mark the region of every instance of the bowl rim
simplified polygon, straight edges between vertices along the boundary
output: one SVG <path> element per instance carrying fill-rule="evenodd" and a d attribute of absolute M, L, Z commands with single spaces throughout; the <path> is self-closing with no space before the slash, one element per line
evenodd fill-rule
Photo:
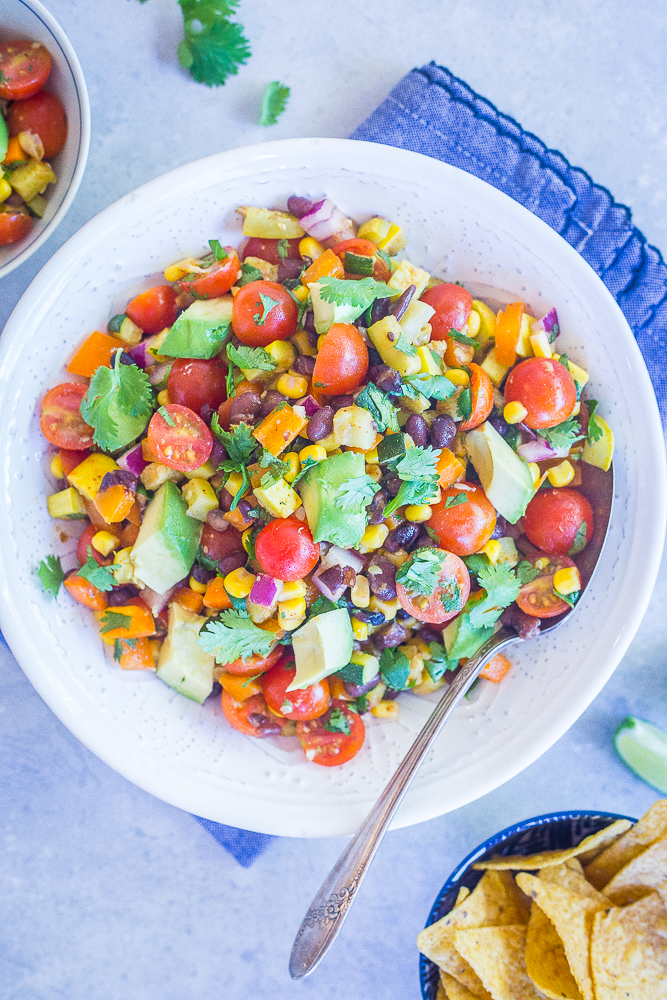
<path fill-rule="evenodd" d="M 438 912 L 444 896 L 451 891 L 473 864 L 495 847 L 505 842 L 515 835 L 548 823 L 557 823 L 579 818 L 588 818 L 594 820 L 608 820 L 612 822 L 619 820 L 628 820 L 636 824 L 637 818 L 622 814 L 618 814 L 601 810 L 566 810 L 557 812 L 539 815 L 516 823 L 493 835 L 475 848 L 458 864 L 443 884 L 429 912 L 424 928 L 428 927 L 447 914 Z M 423 1000 L 435 1000 L 435 995 L 430 986 L 429 980 L 437 966 L 423 954 L 419 953 L 419 973 L 420 987 Z"/>
<path fill-rule="evenodd" d="M 89 151 L 91 135 L 91 113 L 90 102 L 84 75 L 77 55 L 67 35 L 56 19 L 43 5 L 39 0 L 17 0 L 17 2 L 28 9 L 42 22 L 52 35 L 55 43 L 60 49 L 63 59 L 70 69 L 79 111 L 79 142 L 74 170 L 63 198 L 53 217 L 43 229 L 35 233 L 34 236 L 18 255 L 0 266 L 0 279 L 12 272 L 40 248 L 59 226 L 69 209 L 78 190 L 86 167 Z"/>

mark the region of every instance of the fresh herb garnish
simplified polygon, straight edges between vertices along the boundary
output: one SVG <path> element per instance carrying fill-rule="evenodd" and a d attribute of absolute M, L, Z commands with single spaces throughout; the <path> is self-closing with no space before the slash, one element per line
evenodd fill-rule
<path fill-rule="evenodd" d="M 409 449 L 396 465 L 395 470 L 399 478 L 405 481 L 419 479 L 430 479 L 437 475 L 436 466 L 441 452 L 429 446 L 423 447 L 417 446 Z"/>
<path fill-rule="evenodd" d="M 267 86 L 264 92 L 260 111 L 259 122 L 260 126 L 269 126 L 277 123 L 279 117 L 285 109 L 290 93 L 290 87 L 281 84 L 279 81 L 272 81 Z"/>
<path fill-rule="evenodd" d="M 447 656 L 445 647 L 441 644 L 434 641 L 429 643 L 430 658 L 424 660 L 424 665 L 429 675 L 434 682 L 438 681 L 444 674 L 447 670 L 454 669 L 455 664 L 451 664 Z"/>
<path fill-rule="evenodd" d="M 273 357 L 264 349 L 260 347 L 250 347 L 242 345 L 238 348 L 231 344 L 227 344 L 227 356 L 230 361 L 238 367 L 243 370 L 273 371 L 277 364 Z"/>
<path fill-rule="evenodd" d="M 402 353 L 409 357 L 417 357 L 417 351 L 413 344 L 408 341 L 405 335 L 402 332 L 393 346 Z"/>
<path fill-rule="evenodd" d="M 355 404 L 368 410 L 373 418 L 379 432 L 389 431 L 398 432 L 399 428 L 396 408 L 392 403 L 389 396 L 376 387 L 374 383 L 370 382 L 355 399 Z"/>
<path fill-rule="evenodd" d="M 381 679 L 390 690 L 403 690 L 407 684 L 410 672 L 410 663 L 408 657 L 397 649 L 389 649 L 382 650 L 379 662 L 380 674 Z"/>
<path fill-rule="evenodd" d="M 329 276 L 325 276 L 319 279 L 318 284 L 320 295 L 324 301 L 337 305 L 349 305 L 355 308 L 367 309 L 375 299 L 389 297 L 396 294 L 396 290 L 383 283 L 376 281 L 372 277 L 367 277 L 357 280 L 340 279 Z"/>
<path fill-rule="evenodd" d="M 121 658 L 128 650 L 133 651 L 136 649 L 137 639 L 116 639 L 114 643 L 114 658 L 117 662 L 121 662 Z"/>
<path fill-rule="evenodd" d="M 154 406 L 152 387 L 145 372 L 133 364 L 120 364 L 120 347 L 116 352 L 113 367 L 99 366 L 93 375 L 86 395 L 80 405 L 81 416 L 94 430 L 94 442 L 103 450 L 112 451 L 124 446 L 137 437 L 144 430 Z"/>
<path fill-rule="evenodd" d="M 184 22 L 184 37 L 178 47 L 178 59 L 181 66 L 189 71 L 193 79 L 209 86 L 222 86 L 229 76 L 237 73 L 239 66 L 245 63 L 251 55 L 250 46 L 240 25 L 227 19 L 234 13 L 239 0 L 179 0 Z"/>
<path fill-rule="evenodd" d="M 440 599 L 445 611 L 449 612 L 461 609 L 461 591 L 460 586 L 457 580 L 454 576 L 447 576 L 440 581 Z"/>
<path fill-rule="evenodd" d="M 568 551 L 568 555 L 571 556 L 580 552 L 584 549 L 587 543 L 588 526 L 586 521 L 582 521 L 578 527 L 571 547 Z"/>
<path fill-rule="evenodd" d="M 470 418 L 472 411 L 472 395 L 470 386 L 468 386 L 462 390 L 457 400 L 457 409 L 458 415 L 464 423 L 466 421 Z"/>
<path fill-rule="evenodd" d="M 101 626 L 100 630 L 102 634 L 106 634 L 116 629 L 128 629 L 132 622 L 132 616 L 115 611 L 107 610 L 102 617 L 100 621 Z"/>
<path fill-rule="evenodd" d="M 258 628 L 245 610 L 227 610 L 222 612 L 218 621 L 208 621 L 206 628 L 200 631 L 197 643 L 206 652 L 214 656 L 217 663 L 224 665 L 240 658 L 246 659 L 255 654 L 264 656 L 268 654 L 275 640 L 274 634 Z"/>
<path fill-rule="evenodd" d="M 262 275 L 259 269 L 245 261 L 241 265 L 241 277 L 237 279 L 236 284 L 239 288 L 251 282 L 262 280 Z"/>
<path fill-rule="evenodd" d="M 577 591 L 569 594 L 565 594 L 561 593 L 554 587 L 554 594 L 572 608 L 573 608 L 581 595 L 581 591 Z"/>
<path fill-rule="evenodd" d="M 208 241 L 209 245 L 214 256 L 217 261 L 221 261 L 228 258 L 228 254 L 217 239 L 213 239 Z"/>
<path fill-rule="evenodd" d="M 55 599 L 57 596 L 60 588 L 65 579 L 65 575 L 62 567 L 60 558 L 52 555 L 48 555 L 39 565 L 36 571 L 45 593 L 51 593 Z"/>
<path fill-rule="evenodd" d="M 596 415 L 599 404 L 597 400 L 584 400 L 585 404 L 589 412 L 589 419 L 586 438 L 588 444 L 592 446 L 593 444 L 604 436 L 604 431 L 597 419 Z"/>
<path fill-rule="evenodd" d="M 279 302 L 273 298 L 259 291 L 259 297 L 261 301 L 262 309 L 262 313 L 258 312 L 253 316 L 253 320 L 256 326 L 262 326 L 270 313 L 274 309 L 279 305 Z"/>
<path fill-rule="evenodd" d="M 448 496 L 445 501 L 445 509 L 450 509 L 468 501 L 467 495 L 464 491 L 460 491 L 456 496 Z"/>
<path fill-rule="evenodd" d="M 438 586 L 443 554 L 437 548 L 424 547 L 416 550 L 399 568 L 396 573 L 396 582 L 401 584 L 410 595 L 423 595 L 429 597 Z"/>
<path fill-rule="evenodd" d="M 344 712 L 340 708 L 335 708 L 331 710 L 328 718 L 323 721 L 323 728 L 332 733 L 341 733 L 345 735 L 350 735 L 351 729 L 350 724 Z"/>
<path fill-rule="evenodd" d="M 167 425 L 172 427 L 176 425 L 174 420 L 165 406 L 160 406 L 157 412 L 163 419 Z"/>
<path fill-rule="evenodd" d="M 301 465 L 300 471 L 294 479 L 291 485 L 294 487 L 299 480 L 305 475 L 312 466 L 319 464 L 315 459 L 308 457 L 304 461 Z"/>
<path fill-rule="evenodd" d="M 335 496 L 334 505 L 350 515 L 365 513 L 366 508 L 380 488 L 379 484 L 374 481 L 368 474 L 365 474 L 348 480 L 339 486 Z"/>
<path fill-rule="evenodd" d="M 289 253 L 289 241 L 286 239 L 279 239 L 276 246 L 277 253 L 279 258 L 283 260 L 287 258 Z"/>
<path fill-rule="evenodd" d="M 550 445 L 555 449 L 560 449 L 571 448 L 574 443 L 583 439 L 584 435 L 580 433 L 581 427 L 575 416 L 567 420 L 551 428 L 541 429 L 539 435 Z"/>
<path fill-rule="evenodd" d="M 470 622 L 473 627 L 487 627 L 493 625 L 499 617 L 503 609 L 513 603 L 518 595 L 521 585 L 516 573 L 505 563 L 495 564 L 489 562 L 488 566 L 483 567 L 477 574 L 478 583 L 486 593 L 484 599 L 475 604 L 468 613 Z"/>
<path fill-rule="evenodd" d="M 230 432 L 223 431 L 219 423 L 217 413 L 213 413 L 211 428 L 226 449 L 228 457 L 219 464 L 218 469 L 227 473 L 238 472 L 242 475 L 242 483 L 232 502 L 230 510 L 235 510 L 250 484 L 250 480 L 247 468 L 248 460 L 257 446 L 257 441 L 252 435 L 252 430 L 248 425 L 241 423 L 234 426 Z"/>
<path fill-rule="evenodd" d="M 320 595 L 309 608 L 309 617 L 313 617 L 319 615 L 335 610 L 347 608 L 345 600 L 341 598 L 335 603 L 330 600 L 323 595 Z"/>
<path fill-rule="evenodd" d="M 111 567 L 99 565 L 93 556 L 92 546 L 88 546 L 86 562 L 77 570 L 77 574 L 102 592 L 107 592 L 112 590 L 116 582 Z"/>
<path fill-rule="evenodd" d="M 478 342 L 472 338 L 452 328 L 450 328 L 448 336 L 452 339 L 460 343 L 477 348 L 480 346 Z"/>
<path fill-rule="evenodd" d="M 434 398 L 440 400 L 445 400 L 451 397 L 456 391 L 457 387 L 444 375 L 431 375 L 424 373 L 417 374 L 403 379 L 402 393 L 410 398 L 416 399 L 420 393 L 428 398 Z"/>
<path fill-rule="evenodd" d="M 430 479 L 420 479 L 402 482 L 398 494 L 385 506 L 384 514 L 386 518 L 401 506 L 431 503 L 438 487 L 437 476 Z"/>

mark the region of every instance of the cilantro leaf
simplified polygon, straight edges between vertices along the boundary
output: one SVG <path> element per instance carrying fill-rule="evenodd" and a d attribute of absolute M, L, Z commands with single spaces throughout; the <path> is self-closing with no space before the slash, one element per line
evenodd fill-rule
<path fill-rule="evenodd" d="M 410 343 L 405 335 L 401 333 L 394 345 L 395 348 L 409 357 L 417 357 L 417 351 L 413 344 Z"/>
<path fill-rule="evenodd" d="M 402 482 L 397 495 L 385 507 L 384 514 L 386 518 L 401 506 L 428 503 L 432 501 L 438 487 L 438 478 L 435 476 L 428 479 L 418 479 Z"/>
<path fill-rule="evenodd" d="M 276 367 L 276 362 L 273 358 L 267 351 L 260 347 L 250 347 L 242 345 L 238 348 L 229 343 L 227 346 L 227 355 L 229 360 L 243 370 L 273 371 Z"/>
<path fill-rule="evenodd" d="M 438 534 L 432 528 L 427 525 L 429 524 L 423 524 L 427 534 L 435 541 L 437 546 L 441 545 L 440 544 L 440 540 Z"/>
<path fill-rule="evenodd" d="M 227 259 L 229 255 L 228 254 L 217 239 L 210 239 L 208 242 L 214 256 L 217 261 L 221 261 Z"/>
<path fill-rule="evenodd" d="M 99 366 L 94 373 L 86 395 L 80 405 L 81 416 L 94 430 L 94 441 L 102 450 L 113 451 L 130 443 L 144 430 L 154 406 L 152 387 L 145 372 L 133 364 L 120 364 L 120 347 L 116 352 L 113 367 Z"/>
<path fill-rule="evenodd" d="M 439 680 L 447 670 L 454 669 L 455 664 L 450 663 L 443 645 L 434 641 L 429 643 L 430 658 L 424 658 L 424 665 L 431 678 L 434 682 Z"/>
<path fill-rule="evenodd" d="M 132 617 L 116 611 L 107 610 L 100 620 L 101 628 L 100 630 L 103 635 L 115 629 L 127 629 L 131 625 Z"/>
<path fill-rule="evenodd" d="M 348 514 L 355 514 L 364 513 L 366 508 L 380 488 L 379 484 L 374 481 L 367 473 L 350 479 L 339 486 L 335 496 L 334 504 Z"/>
<path fill-rule="evenodd" d="M 252 429 L 247 424 L 241 423 L 233 426 L 232 430 L 228 432 L 223 430 L 219 423 L 217 413 L 213 413 L 211 428 L 227 451 L 229 461 L 239 466 L 244 465 L 259 443 L 252 435 Z M 230 469 L 224 471 L 237 471 Z"/>
<path fill-rule="evenodd" d="M 342 733 L 345 735 L 350 735 L 351 729 L 350 724 L 344 712 L 340 708 L 335 708 L 331 710 L 328 718 L 323 721 L 323 727 L 330 732 L 335 733 Z"/>
<path fill-rule="evenodd" d="M 396 294 L 396 290 L 383 283 L 375 281 L 372 277 L 366 277 L 359 280 L 338 279 L 331 276 L 326 276 L 319 279 L 318 285 L 321 298 L 325 301 L 337 305 L 349 305 L 353 307 L 367 309 L 376 298 L 386 298 Z"/>
<path fill-rule="evenodd" d="M 455 640 L 449 652 L 449 661 L 454 667 L 461 657 L 472 657 L 493 633 L 493 626 L 476 626 L 471 622 L 469 612 L 464 612 L 457 621 L 459 622 Z"/>
<path fill-rule="evenodd" d="M 262 280 L 262 275 L 258 268 L 244 261 L 241 265 L 241 277 L 236 282 L 236 286 L 241 287 L 252 282 Z"/>
<path fill-rule="evenodd" d="M 57 597 L 60 587 L 64 581 L 65 577 L 60 558 L 52 555 L 47 555 L 46 559 L 41 562 L 37 568 L 36 572 L 39 578 L 45 593 L 51 593 L 54 598 Z"/>
<path fill-rule="evenodd" d="M 276 248 L 279 258 L 283 260 L 287 258 L 289 253 L 289 241 L 286 239 L 280 239 L 277 243 Z"/>
<path fill-rule="evenodd" d="M 422 372 L 404 379 L 403 384 L 403 391 L 405 395 L 409 395 L 416 399 L 416 396 L 411 394 L 418 392 L 429 398 L 434 398 L 440 400 L 445 400 L 450 398 L 456 391 L 456 387 L 452 381 L 443 375 L 432 376 Z"/>
<path fill-rule="evenodd" d="M 355 399 L 355 405 L 365 408 L 370 412 L 377 426 L 379 433 L 388 430 L 395 432 L 400 430 L 397 417 L 397 411 L 386 394 L 376 387 L 374 383 L 370 382 Z"/>
<path fill-rule="evenodd" d="M 257 312 L 253 317 L 254 323 L 258 326 L 262 326 L 270 313 L 274 309 L 279 305 L 279 302 L 273 298 L 259 291 L 259 297 L 261 301 L 262 308 L 262 312 Z"/>
<path fill-rule="evenodd" d="M 301 301 L 296 298 L 291 288 L 283 281 L 283 286 L 286 287 L 294 301 L 296 302 L 298 311 L 297 316 L 297 329 L 303 329 L 303 318 L 310 304 L 310 294 L 305 300 Z M 302 283 L 296 279 L 299 287 Z"/>
<path fill-rule="evenodd" d="M 568 551 L 569 556 L 579 553 L 584 549 L 587 543 L 588 526 L 586 521 L 582 521 L 579 526 L 576 532 L 572 545 Z"/>
<path fill-rule="evenodd" d="M 461 591 L 460 586 L 456 578 L 453 575 L 444 577 L 440 582 L 441 591 L 440 598 L 443 607 L 446 612 L 457 611 L 461 609 Z"/>
<path fill-rule="evenodd" d="M 116 639 L 114 643 L 114 658 L 117 662 L 121 662 L 121 658 L 128 650 L 132 651 L 136 649 L 137 639 Z"/>
<path fill-rule="evenodd" d="M 259 122 L 260 126 L 268 126 L 276 124 L 279 117 L 285 109 L 290 93 L 290 87 L 280 84 L 280 81 L 273 81 L 267 85 L 263 96 L 260 113 Z"/>
<path fill-rule="evenodd" d="M 167 425 L 172 427 L 176 425 L 168 410 L 167 410 L 165 406 L 160 406 L 157 411 L 157 412 L 163 419 Z"/>
<path fill-rule="evenodd" d="M 518 595 L 521 585 L 515 572 L 506 564 L 494 564 L 489 562 L 488 566 L 482 568 L 477 575 L 478 583 L 486 592 L 484 599 L 472 607 L 469 613 L 470 622 L 473 627 L 489 626 L 495 623 L 503 609 L 513 603 Z"/>
<path fill-rule="evenodd" d="M 237 73 L 239 66 L 247 61 L 251 53 L 250 47 L 240 25 L 227 19 L 234 11 L 238 0 L 179 0 L 184 20 L 184 37 L 178 48 L 178 59 L 181 66 L 189 71 L 194 80 L 209 86 L 222 86 L 229 76 Z"/>
<path fill-rule="evenodd" d="M 397 649 L 388 648 L 382 651 L 379 662 L 381 679 L 390 690 L 403 690 L 406 686 L 408 681 L 410 670 L 410 663 L 408 657 Z"/>
<path fill-rule="evenodd" d="M 472 411 L 472 396 L 470 387 L 468 386 L 461 391 L 457 401 L 457 409 L 458 415 L 464 422 L 470 418 Z"/>
<path fill-rule="evenodd" d="M 456 506 L 469 501 L 465 492 L 461 491 L 455 496 L 447 496 L 445 503 L 445 509 L 449 509 Z"/>
<path fill-rule="evenodd" d="M 448 336 L 452 339 L 460 343 L 477 348 L 481 345 L 476 340 L 460 332 L 453 328 L 450 328 Z"/>
<path fill-rule="evenodd" d="M 581 595 L 581 591 L 577 591 L 569 594 L 564 594 L 560 592 L 554 587 L 554 594 L 562 600 L 572 608 L 573 608 Z"/>
<path fill-rule="evenodd" d="M 197 643 L 207 653 L 214 655 L 216 662 L 224 665 L 240 658 L 245 659 L 255 654 L 264 656 L 268 654 L 275 640 L 274 634 L 257 627 L 246 611 L 226 610 L 221 613 L 219 621 L 208 621 L 206 628 L 200 631 Z"/>
<path fill-rule="evenodd" d="M 436 475 L 436 465 L 441 452 L 429 446 L 423 447 L 417 446 L 409 449 L 396 465 L 395 470 L 399 478 L 405 481 L 419 479 L 430 479 Z"/>
<path fill-rule="evenodd" d="M 108 592 L 112 590 L 116 582 L 112 571 L 110 567 L 99 565 L 93 556 L 92 551 L 92 547 L 88 545 L 86 562 L 77 570 L 77 574 L 90 583 L 102 592 Z"/>
<path fill-rule="evenodd" d="M 319 463 L 314 459 L 307 457 L 302 464 L 299 472 L 292 482 L 292 489 L 296 484 L 308 471 L 313 465 L 317 465 Z"/>
<path fill-rule="evenodd" d="M 596 441 L 603 437 L 604 433 L 603 429 L 600 425 L 596 418 L 596 414 L 599 404 L 597 400 L 584 400 L 585 404 L 589 412 L 589 420 L 586 438 L 588 444 L 592 446 Z"/>
<path fill-rule="evenodd" d="M 578 441 L 583 439 L 584 435 L 580 433 L 581 427 L 575 416 L 565 421 L 551 428 L 541 429 L 538 436 L 542 437 L 549 444 L 556 449 L 570 448 Z"/>
<path fill-rule="evenodd" d="M 516 575 L 518 580 L 521 585 L 531 582 L 538 576 L 540 571 L 527 560 L 522 560 L 515 568 Z"/>
<path fill-rule="evenodd" d="M 288 462 L 285 462 L 275 456 L 264 447 L 257 463 L 260 468 L 269 468 L 273 473 L 277 473 L 278 478 L 289 472 L 290 467 Z"/>
<path fill-rule="evenodd" d="M 435 590 L 438 585 L 441 566 L 442 555 L 436 548 L 424 547 L 415 551 L 399 568 L 396 573 L 396 582 L 401 584 L 410 595 L 417 594 L 429 597 Z"/>
<path fill-rule="evenodd" d="M 348 607 L 347 606 L 345 600 L 341 598 L 336 604 L 323 595 L 320 595 L 309 608 L 309 617 L 312 617 L 326 613 L 330 611 Z"/>

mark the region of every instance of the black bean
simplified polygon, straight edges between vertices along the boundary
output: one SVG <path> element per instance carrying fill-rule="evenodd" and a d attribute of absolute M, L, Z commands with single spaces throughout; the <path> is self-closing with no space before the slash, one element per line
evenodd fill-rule
<path fill-rule="evenodd" d="M 404 522 L 396 528 L 390 531 L 384 543 L 384 548 L 390 552 L 395 552 L 401 549 L 407 550 L 416 540 L 419 534 L 419 528 L 416 524 L 408 522 Z"/>
<path fill-rule="evenodd" d="M 300 276 L 303 265 L 302 259 L 293 259 L 287 258 L 280 260 L 278 264 L 277 279 L 278 283 L 282 283 Z"/>
<path fill-rule="evenodd" d="M 377 323 L 388 315 L 390 308 L 390 300 L 388 297 L 375 299 L 371 307 L 371 324 Z"/>
<path fill-rule="evenodd" d="M 297 218 L 300 218 L 312 210 L 314 203 L 306 198 L 298 196 L 291 196 L 288 198 L 287 205 L 288 211 Z"/>
<path fill-rule="evenodd" d="M 272 736 L 280 735 L 283 729 L 277 719 L 272 719 L 262 714 L 256 713 L 252 713 L 248 715 L 248 720 L 251 724 L 258 732 L 261 738 Z"/>
<path fill-rule="evenodd" d="M 371 561 L 367 573 L 371 591 L 382 600 L 393 600 L 396 596 L 396 585 L 395 581 L 396 567 L 385 556 L 379 555 L 375 555 Z"/>
<path fill-rule="evenodd" d="M 523 535 L 515 540 L 515 544 L 520 553 L 529 559 L 531 559 L 541 554 L 540 550 L 535 546 Z"/>
<path fill-rule="evenodd" d="M 370 505 L 367 506 L 366 511 L 369 524 L 374 525 L 382 523 L 384 519 L 384 509 L 388 501 L 387 495 L 383 490 L 379 490 L 375 495 Z"/>
<path fill-rule="evenodd" d="M 376 674 L 370 681 L 363 685 L 352 684 L 351 682 L 343 681 L 343 686 L 346 694 L 353 699 L 361 696 L 376 687 L 380 682 L 380 675 Z"/>
<path fill-rule="evenodd" d="M 253 390 L 249 390 L 234 398 L 230 410 L 229 420 L 230 424 L 238 424 L 242 422 L 252 424 L 258 415 L 261 408 L 261 402 L 259 394 Z"/>
<path fill-rule="evenodd" d="M 221 509 L 214 509 L 207 512 L 207 524 L 216 531 L 223 531 L 230 527 L 229 523 L 224 518 L 225 511 Z M 232 500 L 230 496 L 230 507 Z M 223 491 L 225 494 L 227 491 Z"/>
<path fill-rule="evenodd" d="M 429 429 L 429 437 L 431 445 L 435 448 L 449 448 L 455 438 L 456 432 L 456 425 L 454 421 L 450 416 L 445 414 L 437 416 L 434 418 Z"/>
<path fill-rule="evenodd" d="M 497 514 L 495 526 L 490 539 L 497 539 L 506 535 L 507 531 L 507 521 L 501 514 Z"/>
<path fill-rule="evenodd" d="M 207 569 L 195 563 L 191 571 L 191 575 L 196 581 L 203 584 L 207 583 L 216 576 L 215 572 Z"/>
<path fill-rule="evenodd" d="M 376 385 L 382 392 L 398 393 L 401 389 L 401 380 L 400 376 L 396 370 L 385 364 L 376 364 L 371 367 L 368 372 L 368 380 Z"/>
<path fill-rule="evenodd" d="M 390 476 L 385 482 L 384 487 L 386 491 L 391 497 L 395 497 L 398 493 L 402 484 L 402 480 L 397 476 Z"/>
<path fill-rule="evenodd" d="M 385 622 L 385 618 L 381 611 L 365 611 L 358 609 L 349 601 L 348 607 L 352 614 L 360 621 L 372 626 L 380 625 Z"/>
<path fill-rule="evenodd" d="M 511 626 L 515 628 L 520 638 L 525 639 L 533 638 L 540 634 L 540 629 L 541 619 L 528 614 L 522 611 L 516 604 L 512 604 L 502 612 L 500 619 L 501 623 Z"/>
<path fill-rule="evenodd" d="M 337 591 L 344 583 L 344 571 L 342 566 L 333 566 L 326 570 L 318 576 L 318 580 L 328 589 L 333 593 Z"/>
<path fill-rule="evenodd" d="M 316 329 L 314 323 L 314 315 L 312 310 L 307 310 L 304 315 L 303 320 L 303 326 L 308 334 L 312 334 L 317 339 L 317 334 Z"/>
<path fill-rule="evenodd" d="M 395 700 L 402 692 L 401 690 L 389 689 L 389 688 L 385 690 L 383 696 L 383 700 Z"/>
<path fill-rule="evenodd" d="M 354 397 L 351 393 L 332 397 L 331 404 L 336 411 L 344 407 L 348 407 L 354 405 Z"/>
<path fill-rule="evenodd" d="M 333 423 L 334 411 L 332 407 L 327 405 L 320 408 L 309 420 L 307 428 L 307 436 L 312 441 L 318 441 L 328 436 L 333 430 Z"/>
<path fill-rule="evenodd" d="M 130 599 L 134 598 L 140 594 L 139 589 L 133 585 L 126 585 L 121 587 L 115 588 L 107 594 L 107 602 L 108 606 L 121 606 L 126 604 Z"/>
<path fill-rule="evenodd" d="M 296 358 L 292 368 L 293 371 L 298 374 L 310 378 L 313 373 L 315 365 L 315 359 L 306 355 L 301 355 Z"/>
<path fill-rule="evenodd" d="M 408 631 L 399 623 L 394 621 L 386 627 L 373 634 L 373 643 L 378 650 L 393 648 L 399 645 L 408 638 Z"/>
<path fill-rule="evenodd" d="M 117 485 L 121 485 L 133 492 L 136 492 L 137 478 L 136 474 L 128 470 L 117 469 L 105 474 L 102 480 L 99 489 L 101 493 Z"/>
<path fill-rule="evenodd" d="M 434 642 L 441 644 L 443 640 L 442 633 L 435 628 L 428 625 L 422 625 L 418 632 L 418 637 L 427 643 Z"/>
<path fill-rule="evenodd" d="M 412 413 L 406 422 L 404 429 L 406 433 L 410 435 L 416 447 L 423 447 L 427 444 L 428 436 L 428 425 L 424 417 L 420 414 Z"/>
<path fill-rule="evenodd" d="M 228 458 L 226 450 L 219 440 L 214 436 L 211 452 L 209 456 L 209 460 L 216 469 L 220 462 Z"/>
<path fill-rule="evenodd" d="M 218 566 L 220 573 L 224 576 L 244 566 L 247 560 L 247 554 L 244 552 L 234 552 L 220 559 Z"/>
<path fill-rule="evenodd" d="M 398 321 L 402 318 L 406 311 L 416 291 L 416 285 L 410 285 L 402 294 L 396 302 L 390 307 L 390 312 Z"/>
<path fill-rule="evenodd" d="M 258 415 L 259 417 L 263 418 L 267 416 L 281 403 L 285 401 L 286 397 L 276 390 L 267 390 L 261 399 L 261 403 Z"/>
<path fill-rule="evenodd" d="M 427 547 L 433 547 L 438 545 L 437 541 L 431 538 L 425 530 L 421 530 L 415 543 L 411 547 L 413 552 L 416 549 Z"/>
<path fill-rule="evenodd" d="M 247 521 L 253 519 L 248 516 L 253 509 L 252 505 L 246 500 L 241 500 L 237 506 L 237 508 L 241 516 Z"/>
<path fill-rule="evenodd" d="M 223 488 L 218 495 L 220 509 L 224 512 L 230 511 L 234 499 L 231 493 Z"/>

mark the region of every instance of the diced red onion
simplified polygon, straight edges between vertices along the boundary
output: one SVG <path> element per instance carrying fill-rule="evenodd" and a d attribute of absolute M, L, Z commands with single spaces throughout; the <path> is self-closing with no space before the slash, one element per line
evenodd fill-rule
<path fill-rule="evenodd" d="M 541 332 L 545 332 L 549 340 L 552 332 L 557 336 L 560 330 L 556 308 L 552 308 L 546 315 L 532 324 L 532 333 L 535 334 Z"/>
<path fill-rule="evenodd" d="M 305 411 L 307 417 L 311 417 L 321 408 L 312 395 L 309 395 L 299 401 L 299 405 L 302 406 Z"/>
<path fill-rule="evenodd" d="M 566 446 L 559 448 L 554 448 L 543 438 L 538 435 L 536 440 L 525 443 L 518 446 L 517 451 L 518 455 L 526 462 L 537 462 L 549 459 L 560 458 L 566 458 L 569 454 L 570 446 Z"/>
<path fill-rule="evenodd" d="M 312 582 L 318 588 L 322 594 L 334 603 L 338 601 L 343 594 L 346 588 L 345 584 L 341 577 L 340 585 L 334 590 L 330 589 L 326 582 L 321 580 L 321 575 L 326 573 L 333 567 L 328 567 L 320 566 L 316 572 L 312 576 Z"/>
<path fill-rule="evenodd" d="M 164 379 L 166 377 L 171 366 L 171 363 L 161 363 L 156 366 L 154 370 L 148 376 L 151 385 L 159 385 Z"/>
<path fill-rule="evenodd" d="M 141 445 L 134 447 L 122 455 L 116 460 L 121 469 L 134 473 L 136 476 L 140 476 L 143 471 L 149 463 L 144 460 Z"/>
<path fill-rule="evenodd" d="M 350 550 L 345 550 L 334 545 L 333 544 L 321 561 L 320 569 L 327 569 L 333 566 L 350 567 L 357 573 L 362 572 L 364 565 L 364 561 L 362 557 L 355 552 Z"/>
<path fill-rule="evenodd" d="M 249 598 L 252 603 L 261 607 L 270 608 L 274 605 L 283 586 L 283 581 L 282 581 L 261 573 L 256 576 Z"/>
<path fill-rule="evenodd" d="M 299 223 L 305 231 L 327 249 L 344 240 L 356 237 L 356 231 L 352 221 L 348 218 L 327 198 L 313 205 L 310 211 L 300 217 Z"/>
<path fill-rule="evenodd" d="M 128 349 L 126 352 L 132 359 L 137 366 L 143 369 L 154 363 L 154 358 L 147 354 L 147 350 L 148 340 L 142 340 L 140 343 Z"/>

